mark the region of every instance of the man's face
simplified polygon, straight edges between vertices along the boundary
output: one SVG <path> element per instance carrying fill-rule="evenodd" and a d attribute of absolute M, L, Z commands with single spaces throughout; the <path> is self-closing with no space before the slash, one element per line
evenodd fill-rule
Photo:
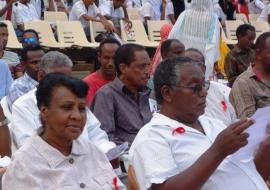
<path fill-rule="evenodd" d="M 116 51 L 119 47 L 118 44 L 112 43 L 107 43 L 103 45 L 98 54 L 98 60 L 101 65 L 101 71 L 106 75 L 115 75 L 114 57 Z"/>
<path fill-rule="evenodd" d="M 195 51 L 188 51 L 184 53 L 184 56 L 189 58 L 196 62 L 198 62 L 198 63 L 202 70 L 205 75 L 206 69 L 206 67 L 204 61 L 204 57 L 199 53 Z"/>
<path fill-rule="evenodd" d="M 256 52 L 256 58 L 257 56 L 259 60 L 260 59 L 261 64 L 262 63 L 264 70 L 268 73 L 270 73 L 270 37 L 268 37 L 265 42 L 265 46 L 263 50 L 260 50 Z"/>
<path fill-rule="evenodd" d="M 239 37 L 238 43 L 239 43 L 241 47 L 250 48 L 251 48 L 253 44 L 256 37 L 256 35 L 255 31 L 247 30 L 245 35 Z"/>
<path fill-rule="evenodd" d="M 35 33 L 31 32 L 26 32 L 22 37 L 22 46 L 24 47 L 34 45 L 39 45 L 39 40 Z"/>
<path fill-rule="evenodd" d="M 2 43 L 2 45 L 3 47 L 1 48 L 5 49 L 8 41 L 8 34 L 9 36 L 7 27 L 0 27 L 0 39 Z"/>
<path fill-rule="evenodd" d="M 184 53 L 185 49 L 184 45 L 180 42 L 176 41 L 173 41 L 170 46 L 168 51 L 166 55 L 165 53 L 165 57 L 162 58 L 165 59 L 166 59 L 174 57 L 180 56 Z"/>
<path fill-rule="evenodd" d="M 43 55 L 44 55 L 44 51 L 42 50 L 37 50 L 33 51 L 28 51 L 27 54 L 27 61 L 23 62 L 23 63 L 25 67 L 26 73 L 32 78 L 36 80 L 37 80 L 40 62 Z"/>
<path fill-rule="evenodd" d="M 115 9 L 119 8 L 120 7 L 124 4 L 124 0 L 113 0 L 113 4 Z"/>
<path fill-rule="evenodd" d="M 131 65 L 121 64 L 120 63 L 121 76 L 122 76 L 127 80 L 130 85 L 139 89 L 146 86 L 148 81 L 150 77 L 150 67 L 149 67 L 151 62 L 150 58 L 148 54 L 145 50 L 134 51 L 134 60 L 129 64 Z"/>
<path fill-rule="evenodd" d="M 172 91 L 170 106 L 173 108 L 176 119 L 184 122 L 189 123 L 196 121 L 200 115 L 202 115 L 206 106 L 206 99 L 207 91 L 204 87 L 205 79 L 204 74 L 201 69 L 198 65 L 192 65 L 186 66 L 180 72 L 180 81 L 178 85 Z M 197 91 L 194 90 L 195 88 L 200 89 L 202 86 L 201 90 Z"/>

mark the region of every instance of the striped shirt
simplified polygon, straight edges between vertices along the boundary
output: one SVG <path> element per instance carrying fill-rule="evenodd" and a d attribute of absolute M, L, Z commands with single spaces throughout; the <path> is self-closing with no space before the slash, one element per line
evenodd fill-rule
<path fill-rule="evenodd" d="M 17 54 L 13 52 L 9 51 L 4 51 L 4 53 L 3 55 L 0 59 L 1 60 L 5 61 L 8 65 L 12 75 L 13 79 L 17 78 L 15 77 L 17 72 L 23 72 L 23 68 L 21 64 L 20 65 L 20 60 Z"/>
<path fill-rule="evenodd" d="M 25 94 L 35 88 L 38 84 L 38 82 L 30 77 L 26 72 L 23 76 L 15 80 L 11 86 L 9 92 L 7 96 L 7 100 L 10 111 L 12 107 L 12 105 L 15 101 L 16 100 L 21 96 Z"/>

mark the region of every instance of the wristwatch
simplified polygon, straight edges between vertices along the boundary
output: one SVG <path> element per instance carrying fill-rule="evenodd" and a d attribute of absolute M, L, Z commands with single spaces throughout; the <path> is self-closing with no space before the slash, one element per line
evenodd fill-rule
<path fill-rule="evenodd" d="M 2 121 L 0 121 L 0 127 L 3 127 L 7 125 L 8 123 L 7 119 L 6 118 Z"/>

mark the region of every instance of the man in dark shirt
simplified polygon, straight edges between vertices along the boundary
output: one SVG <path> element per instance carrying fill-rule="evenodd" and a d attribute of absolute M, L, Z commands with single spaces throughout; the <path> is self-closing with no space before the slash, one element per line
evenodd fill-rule
<path fill-rule="evenodd" d="M 98 90 L 91 105 L 91 109 L 101 123 L 101 128 L 106 131 L 111 141 L 115 142 L 116 144 L 120 144 L 126 141 L 131 145 L 137 133 L 143 125 L 150 121 L 152 116 L 149 104 L 149 98 L 150 90 L 146 87 L 150 74 L 149 67 L 151 61 L 144 47 L 134 44 L 126 44 L 118 49 L 115 55 L 115 65 L 118 76 L 110 83 Z"/>
<path fill-rule="evenodd" d="M 251 47 L 254 41 L 256 36 L 255 29 L 254 27 L 248 24 L 243 24 L 238 27 L 236 31 L 236 35 L 238 40 L 238 42 L 235 46 L 228 54 L 225 59 L 225 71 L 228 78 L 229 84 L 231 86 L 232 86 L 236 78 L 247 69 L 252 62 L 254 62 L 255 58 L 255 52 Z"/>

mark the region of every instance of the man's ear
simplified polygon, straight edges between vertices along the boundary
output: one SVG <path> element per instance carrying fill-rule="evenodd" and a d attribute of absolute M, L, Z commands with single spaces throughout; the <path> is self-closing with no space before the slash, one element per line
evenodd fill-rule
<path fill-rule="evenodd" d="M 119 64 L 119 68 L 121 75 L 126 74 L 128 66 L 129 65 L 123 64 Z"/>
<path fill-rule="evenodd" d="M 173 98 L 173 93 L 174 93 L 171 87 L 170 87 L 166 85 L 165 85 L 161 87 L 161 95 L 163 99 L 163 101 L 170 103 L 172 102 Z"/>
<path fill-rule="evenodd" d="M 45 77 L 46 73 L 44 72 L 45 71 L 39 70 L 37 74 L 37 80 L 40 81 L 41 80 Z"/>
<path fill-rule="evenodd" d="M 48 107 L 47 107 L 43 105 L 40 107 L 40 116 L 42 121 L 44 121 L 45 120 L 46 121 L 47 116 L 48 118 Z"/>

